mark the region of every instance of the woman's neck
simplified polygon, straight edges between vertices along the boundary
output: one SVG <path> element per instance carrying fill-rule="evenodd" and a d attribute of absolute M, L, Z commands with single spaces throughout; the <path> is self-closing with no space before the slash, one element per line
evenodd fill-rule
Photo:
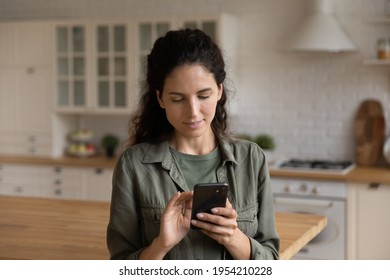
<path fill-rule="evenodd" d="M 196 155 L 204 155 L 208 154 L 214 150 L 217 146 L 217 139 L 212 131 L 211 134 L 207 137 L 189 138 L 191 139 L 181 137 L 174 133 L 169 142 L 170 147 L 179 152 L 187 154 Z"/>

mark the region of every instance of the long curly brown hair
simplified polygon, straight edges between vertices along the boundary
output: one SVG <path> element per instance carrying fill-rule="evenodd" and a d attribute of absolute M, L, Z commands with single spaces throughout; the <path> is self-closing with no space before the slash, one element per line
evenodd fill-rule
<path fill-rule="evenodd" d="M 231 139 L 227 133 L 228 120 L 226 106 L 228 96 L 228 92 L 225 81 L 226 77 L 225 64 L 221 51 L 217 44 L 206 34 L 202 31 L 197 29 L 184 29 L 182 30 L 170 31 L 164 36 L 156 40 L 150 54 L 147 56 L 147 68 L 146 79 L 139 103 L 138 109 L 132 117 L 129 123 L 129 146 L 144 142 L 157 143 L 168 140 L 174 129 L 167 119 L 165 110 L 160 107 L 157 98 L 156 91 L 163 92 L 164 82 L 166 78 L 176 67 L 184 65 L 198 64 L 206 68 L 214 76 L 215 80 L 218 85 L 223 84 L 223 89 L 222 96 L 217 104 L 215 116 L 211 124 L 211 128 L 218 138 Z"/>

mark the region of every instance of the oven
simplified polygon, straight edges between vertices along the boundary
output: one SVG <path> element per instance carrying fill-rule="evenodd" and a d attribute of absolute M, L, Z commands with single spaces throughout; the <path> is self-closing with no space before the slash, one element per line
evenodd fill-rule
<path fill-rule="evenodd" d="M 292 212 L 321 215 L 327 216 L 328 220 L 326 228 L 293 257 L 293 259 L 320 260 L 341 260 L 346 259 L 346 217 L 347 195 L 347 184 L 341 181 L 324 180 L 310 179 L 310 180 L 285 177 L 275 177 L 271 176 L 271 186 L 274 199 L 275 211 L 282 212 Z M 322 170 L 325 172 L 345 173 L 354 166 L 350 163 L 337 170 L 327 168 Z M 302 173 L 302 165 L 298 169 Z M 291 169 L 297 170 L 293 166 Z M 316 170 L 316 172 L 321 172 L 321 170 Z"/>

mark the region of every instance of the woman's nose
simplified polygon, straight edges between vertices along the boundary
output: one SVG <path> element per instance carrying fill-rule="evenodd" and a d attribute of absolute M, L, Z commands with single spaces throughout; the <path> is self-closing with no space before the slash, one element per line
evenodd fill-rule
<path fill-rule="evenodd" d="M 199 104 L 198 100 L 194 99 L 190 99 L 188 105 L 188 112 L 192 117 L 197 116 L 197 115 L 199 111 Z"/>

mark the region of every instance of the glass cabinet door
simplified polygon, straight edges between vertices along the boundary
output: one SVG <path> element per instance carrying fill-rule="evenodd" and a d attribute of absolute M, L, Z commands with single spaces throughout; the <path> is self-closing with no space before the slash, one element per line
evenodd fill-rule
<path fill-rule="evenodd" d="M 183 27 L 186 28 L 194 29 L 197 28 L 204 31 L 207 34 L 214 40 L 217 40 L 217 22 L 214 20 L 187 20 L 183 22 Z"/>
<path fill-rule="evenodd" d="M 146 22 L 138 24 L 138 54 L 139 52 L 138 61 L 138 77 L 143 77 L 146 72 L 146 60 L 149 53 L 156 39 L 166 34 L 171 28 L 172 24 L 168 21 L 161 21 L 157 22 Z"/>
<path fill-rule="evenodd" d="M 80 25 L 74 25 L 70 26 L 59 26 L 56 30 L 56 60 L 57 67 L 56 71 L 57 81 L 57 106 L 61 108 L 78 108 L 86 106 L 86 40 L 85 27 Z"/>
<path fill-rule="evenodd" d="M 96 59 L 97 83 L 97 93 L 96 104 L 98 108 L 125 108 L 129 105 L 127 101 L 127 97 L 128 85 L 127 81 L 128 77 L 127 60 L 127 36 L 126 25 L 116 24 L 109 25 L 105 24 L 97 26 L 96 31 L 96 45 L 97 55 Z"/>

